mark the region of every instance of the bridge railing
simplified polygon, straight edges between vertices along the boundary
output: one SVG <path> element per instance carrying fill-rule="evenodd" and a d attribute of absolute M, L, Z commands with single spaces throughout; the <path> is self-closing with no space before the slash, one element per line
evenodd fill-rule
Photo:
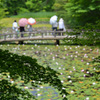
<path fill-rule="evenodd" d="M 38 39 L 41 38 L 39 39 L 49 37 L 54 38 L 58 37 L 59 35 L 59 37 L 64 36 L 64 33 L 65 35 L 66 31 L 49 31 L 45 30 L 47 31 L 43 30 L 45 31 L 41 31 L 27 32 L 18 32 L 8 33 L 0 34 L 0 41 L 14 40 L 22 39 L 29 38 L 27 39 L 32 38 L 38 37 Z"/>

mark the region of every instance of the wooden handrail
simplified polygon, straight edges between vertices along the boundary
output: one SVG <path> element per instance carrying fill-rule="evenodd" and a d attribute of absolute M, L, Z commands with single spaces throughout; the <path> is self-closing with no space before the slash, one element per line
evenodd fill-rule
<path fill-rule="evenodd" d="M 39 31 L 27 32 L 20 32 L 8 33 L 0 34 L 0 42 L 7 41 L 18 41 L 16 40 L 20 41 L 23 40 L 21 41 L 28 40 L 37 40 L 35 39 L 40 40 L 49 40 L 47 39 L 51 40 L 55 39 L 53 40 L 60 39 L 64 39 L 62 38 L 66 37 L 61 35 L 67 31 L 58 31 L 44 30 L 43 31 L 37 30 Z"/>
<path fill-rule="evenodd" d="M 20 34 L 20 33 L 23 34 L 27 34 L 32 33 L 30 34 L 42 33 L 65 33 L 67 31 L 36 31 L 32 32 L 18 32 L 10 33 L 6 33 L 0 34 L 0 36 L 9 35 Z"/>

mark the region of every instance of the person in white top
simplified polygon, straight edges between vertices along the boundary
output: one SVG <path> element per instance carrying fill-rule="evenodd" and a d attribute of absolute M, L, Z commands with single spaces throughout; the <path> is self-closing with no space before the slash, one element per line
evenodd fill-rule
<path fill-rule="evenodd" d="M 64 21 L 61 17 L 58 24 L 59 24 L 59 30 L 61 31 L 65 31 L 66 29 L 65 28 Z"/>
<path fill-rule="evenodd" d="M 18 30 L 18 25 L 15 19 L 12 26 L 12 30 L 13 28 L 14 32 L 17 32 Z"/>

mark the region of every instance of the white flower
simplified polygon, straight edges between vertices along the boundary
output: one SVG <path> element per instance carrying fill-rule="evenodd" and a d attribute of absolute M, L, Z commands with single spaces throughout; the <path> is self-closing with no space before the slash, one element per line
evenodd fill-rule
<path fill-rule="evenodd" d="M 72 71 L 69 72 L 72 73 Z"/>
<path fill-rule="evenodd" d="M 37 91 L 40 91 L 40 89 L 37 89 Z"/>
<path fill-rule="evenodd" d="M 53 60 L 55 60 L 54 58 Z"/>
<path fill-rule="evenodd" d="M 95 67 L 94 70 L 96 70 Z"/>
<path fill-rule="evenodd" d="M 85 50 L 85 48 L 82 49 Z"/>
<path fill-rule="evenodd" d="M 35 82 L 34 79 L 33 82 Z"/>
<path fill-rule="evenodd" d="M 97 83 L 93 82 L 93 86 L 94 85 Z"/>
<path fill-rule="evenodd" d="M 58 68 L 61 69 L 61 67 Z"/>
<path fill-rule="evenodd" d="M 78 51 L 74 52 L 77 53 L 78 53 Z"/>
<path fill-rule="evenodd" d="M 52 55 L 52 51 L 50 54 Z"/>
<path fill-rule="evenodd" d="M 59 55 L 54 55 L 57 57 Z"/>
<path fill-rule="evenodd" d="M 36 53 L 39 53 L 37 50 Z"/>
<path fill-rule="evenodd" d="M 62 79 L 61 83 L 65 82 L 63 81 Z"/>
<path fill-rule="evenodd" d="M 73 55 L 70 56 L 73 57 Z"/>
<path fill-rule="evenodd" d="M 45 56 L 47 56 L 46 53 Z"/>
<path fill-rule="evenodd" d="M 74 56 L 77 57 L 77 56 L 78 55 Z"/>
<path fill-rule="evenodd" d="M 22 53 L 25 55 L 27 53 Z"/>
<path fill-rule="evenodd" d="M 86 100 L 89 100 L 89 97 L 87 97 Z"/>
<path fill-rule="evenodd" d="M 25 87 L 23 88 L 28 89 L 28 87 Z"/>
<path fill-rule="evenodd" d="M 75 69 L 75 67 L 72 68 Z"/>
<path fill-rule="evenodd" d="M 100 51 L 99 50 L 98 48 L 96 52 Z"/>
<path fill-rule="evenodd" d="M 40 96 L 42 94 L 37 94 L 37 96 Z"/>
<path fill-rule="evenodd" d="M 37 46 L 37 44 L 34 45 Z"/>
<path fill-rule="evenodd" d="M 42 88 L 43 88 L 43 86 L 39 87 Z"/>
<path fill-rule="evenodd" d="M 52 58 L 55 59 L 55 57 Z"/>
<path fill-rule="evenodd" d="M 79 44 L 78 47 L 80 47 Z"/>
<path fill-rule="evenodd" d="M 74 70 L 76 70 L 75 68 Z"/>
<path fill-rule="evenodd" d="M 11 83 L 14 83 L 14 81 L 11 81 Z"/>
<path fill-rule="evenodd" d="M 66 95 L 63 95 L 63 97 L 66 97 Z"/>
<path fill-rule="evenodd" d="M 86 64 L 89 65 L 89 63 Z"/>
<path fill-rule="evenodd" d="M 94 59 L 94 57 L 91 58 Z"/>
<path fill-rule="evenodd" d="M 68 81 L 71 83 L 72 81 L 73 80 Z"/>
<path fill-rule="evenodd" d="M 47 47 L 44 48 L 47 49 Z"/>
<path fill-rule="evenodd" d="M 83 70 L 85 69 L 81 70 L 81 72 L 85 71 Z"/>
<path fill-rule="evenodd" d="M 75 48 L 77 48 L 76 46 Z"/>
<path fill-rule="evenodd" d="M 58 65 L 58 62 L 55 63 Z"/>
<path fill-rule="evenodd" d="M 66 89 L 64 87 L 61 89 Z"/>
<path fill-rule="evenodd" d="M 50 51 L 50 49 L 47 50 Z"/>
<path fill-rule="evenodd" d="M 87 75 L 84 74 L 83 76 L 85 77 Z"/>
<path fill-rule="evenodd" d="M 68 78 L 71 78 L 71 76 L 68 76 Z"/>
<path fill-rule="evenodd" d="M 65 68 L 62 69 L 65 70 Z"/>
<path fill-rule="evenodd" d="M 88 73 L 89 73 L 89 71 L 85 72 Z"/>
<path fill-rule="evenodd" d="M 43 80 L 42 77 L 41 80 Z"/>
<path fill-rule="evenodd" d="M 72 94 L 74 91 L 71 91 Z"/>

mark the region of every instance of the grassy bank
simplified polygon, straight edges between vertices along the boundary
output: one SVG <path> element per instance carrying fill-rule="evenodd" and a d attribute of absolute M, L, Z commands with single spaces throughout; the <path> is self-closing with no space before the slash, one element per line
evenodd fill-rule
<path fill-rule="evenodd" d="M 32 12 L 28 12 L 26 13 L 21 13 L 15 16 L 9 16 L 12 18 L 23 18 L 21 17 L 28 18 L 32 17 L 35 18 L 49 18 L 57 13 L 55 12 L 34 12 L 36 13 Z"/>
<path fill-rule="evenodd" d="M 50 18 L 35 18 L 37 23 L 34 25 L 32 26 L 35 27 L 41 27 L 46 26 L 47 27 L 51 27 L 51 25 L 49 23 Z M 17 22 L 21 19 L 19 18 L 4 18 L 0 20 L 0 23 L 5 27 L 12 27 L 12 23 L 15 21 L 13 20 L 17 20 Z M 44 23 L 40 23 L 40 22 L 44 22 Z M 45 22 L 46 22 L 47 23 L 45 23 Z"/>
<path fill-rule="evenodd" d="M 31 17 L 36 19 L 37 24 L 33 25 L 33 27 L 38 27 L 39 26 L 39 27 L 42 27 L 43 26 L 51 27 L 51 25 L 49 24 L 50 17 L 51 17 L 56 14 L 55 12 L 37 12 L 37 13 L 34 13 L 35 12 L 21 13 L 15 16 L 9 16 L 9 17 L 6 17 L 0 20 L 0 24 L 2 24 L 4 27 L 12 27 L 12 24 L 14 20 L 17 20 L 18 23 L 19 19 L 21 19 L 21 18 L 29 18 Z M 39 22 L 44 22 L 44 23 L 39 23 Z M 46 23 L 44 24 L 44 23 Z M 38 25 L 37 24 L 38 24 Z"/>

